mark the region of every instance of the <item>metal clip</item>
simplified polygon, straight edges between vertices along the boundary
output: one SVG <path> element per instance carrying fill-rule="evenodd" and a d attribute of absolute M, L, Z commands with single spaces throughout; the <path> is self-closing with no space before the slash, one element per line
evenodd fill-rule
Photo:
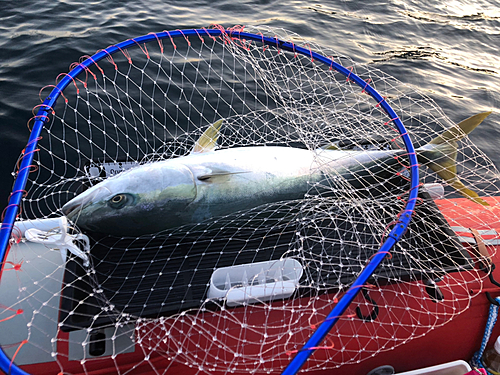
<path fill-rule="evenodd" d="M 356 315 L 361 319 L 366 322 L 370 322 L 376 320 L 378 316 L 379 312 L 379 308 L 377 303 L 369 296 L 367 289 L 363 287 L 361 291 L 365 299 L 373 305 L 373 309 L 371 313 L 367 315 L 363 315 L 359 306 L 356 307 Z"/>

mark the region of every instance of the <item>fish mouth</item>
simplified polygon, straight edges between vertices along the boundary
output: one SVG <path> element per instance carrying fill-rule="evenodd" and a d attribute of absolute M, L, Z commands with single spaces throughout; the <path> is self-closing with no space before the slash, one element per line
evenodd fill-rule
<path fill-rule="evenodd" d="M 67 218 L 71 219 L 78 215 L 84 208 L 88 206 L 91 199 L 76 199 L 76 198 L 68 202 L 61 208 L 62 212 Z"/>
<path fill-rule="evenodd" d="M 73 202 L 73 200 L 68 202 L 61 208 L 62 212 L 66 217 L 70 218 L 74 217 L 76 213 L 81 211 L 85 205 L 81 202 Z"/>
<path fill-rule="evenodd" d="M 103 189 L 107 192 L 110 190 L 102 187 L 97 189 L 93 192 L 89 194 L 84 193 L 74 198 L 65 204 L 63 206 L 61 209 L 63 214 L 68 218 L 71 219 L 78 215 L 87 207 L 92 204 L 94 199 Z"/>

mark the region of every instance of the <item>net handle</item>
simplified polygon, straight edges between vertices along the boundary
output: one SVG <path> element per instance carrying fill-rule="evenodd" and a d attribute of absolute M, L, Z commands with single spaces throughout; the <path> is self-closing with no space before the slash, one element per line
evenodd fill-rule
<path fill-rule="evenodd" d="M 258 42 L 283 50 L 310 57 L 312 61 L 318 61 L 341 73 L 349 80 L 357 84 L 365 93 L 369 94 L 386 113 L 397 128 L 403 141 L 410 160 L 410 176 L 411 186 L 407 203 L 403 212 L 381 247 L 350 288 L 321 325 L 316 330 L 304 346 L 295 356 L 283 373 L 289 375 L 297 373 L 318 345 L 332 328 L 366 282 L 390 250 L 403 234 L 409 223 L 416 204 L 419 184 L 418 163 L 412 142 L 403 124 L 395 112 L 382 96 L 368 83 L 348 69 L 329 58 L 315 52 L 310 49 L 273 37 L 268 37 L 236 30 L 218 28 L 214 29 L 193 29 L 169 31 L 146 35 L 119 43 L 98 52 L 75 67 L 67 74 L 63 78 L 39 107 L 27 145 L 19 169 L 0 230 L 0 277 L 8 252 L 11 234 L 18 212 L 30 171 L 39 138 L 44 125 L 48 120 L 56 102 L 66 87 L 75 80 L 78 75 L 99 61 L 113 54 L 144 43 L 181 37 L 186 38 L 193 36 L 204 36 L 215 37 L 222 36 L 228 40 L 239 39 Z M 7 373 L 14 375 L 26 375 L 27 373 L 15 365 L 0 346 L 0 369 Z"/>

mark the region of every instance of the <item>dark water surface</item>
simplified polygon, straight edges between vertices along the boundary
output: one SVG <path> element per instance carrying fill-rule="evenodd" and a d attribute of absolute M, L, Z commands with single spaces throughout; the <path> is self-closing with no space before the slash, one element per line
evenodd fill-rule
<path fill-rule="evenodd" d="M 38 96 L 40 88 L 54 83 L 57 74 L 69 71 L 69 65 L 80 57 L 124 40 L 152 32 L 175 29 L 208 27 L 214 23 L 229 27 L 235 25 L 266 25 L 288 29 L 317 43 L 330 47 L 360 63 L 369 63 L 405 83 L 415 85 L 434 99 L 451 119 L 456 122 L 478 112 L 490 110 L 494 111 L 482 127 L 472 134 L 473 141 L 500 167 L 500 61 L 499 57 L 500 37 L 500 4 L 492 0 L 468 1 L 463 0 L 442 2 L 432 1 L 391 0 L 382 2 L 346 1 L 292 1 L 288 0 L 254 1 L 241 0 L 233 1 L 170 1 L 148 0 L 139 1 L 123 0 L 117 1 L 25 0 L 21 1 L 3 0 L 0 22 L 0 210 L 4 208 L 13 182 L 12 173 L 15 163 L 28 138 L 27 122 L 33 107 L 40 103 Z"/>

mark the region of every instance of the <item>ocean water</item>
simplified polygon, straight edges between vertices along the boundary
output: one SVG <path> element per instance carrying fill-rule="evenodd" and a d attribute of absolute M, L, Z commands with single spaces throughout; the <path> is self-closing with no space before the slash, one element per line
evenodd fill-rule
<path fill-rule="evenodd" d="M 40 103 L 39 90 L 43 87 L 54 83 L 58 73 L 68 72 L 71 63 L 102 48 L 140 35 L 167 30 L 208 27 L 213 23 L 229 27 L 235 25 L 266 25 L 288 29 L 312 41 L 330 47 L 360 63 L 368 63 L 406 83 L 414 85 L 433 98 L 455 122 L 482 111 L 494 110 L 488 121 L 471 135 L 472 140 L 500 168 L 500 61 L 499 57 L 500 37 L 500 3 L 492 0 L 467 1 L 463 0 L 441 2 L 428 0 L 350 1 L 230 0 L 217 1 L 103 0 L 98 1 L 76 0 L 3 0 L 0 20 L 0 211 L 5 207 L 13 182 L 12 172 L 17 159 L 28 138 L 27 122 L 32 116 L 32 108 Z"/>

